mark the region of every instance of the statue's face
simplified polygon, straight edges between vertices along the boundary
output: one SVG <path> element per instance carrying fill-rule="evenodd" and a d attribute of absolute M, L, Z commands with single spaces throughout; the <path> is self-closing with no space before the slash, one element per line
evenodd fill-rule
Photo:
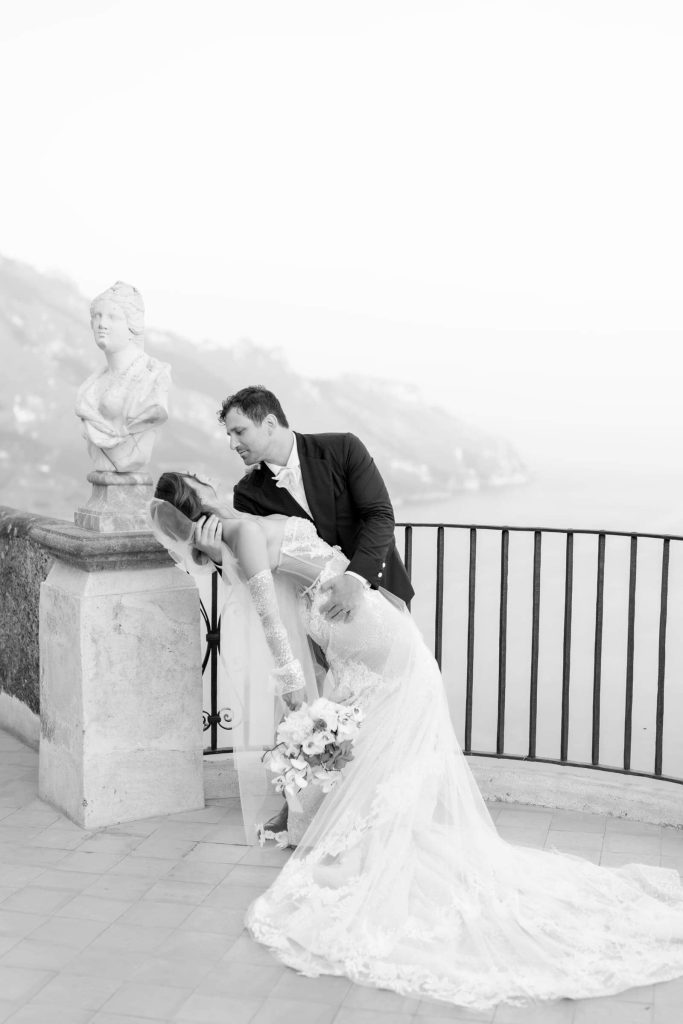
<path fill-rule="evenodd" d="M 128 347 L 133 341 L 124 312 L 116 303 L 108 299 L 103 299 L 94 306 L 91 317 L 91 324 L 96 344 L 104 351 L 112 353 Z"/>

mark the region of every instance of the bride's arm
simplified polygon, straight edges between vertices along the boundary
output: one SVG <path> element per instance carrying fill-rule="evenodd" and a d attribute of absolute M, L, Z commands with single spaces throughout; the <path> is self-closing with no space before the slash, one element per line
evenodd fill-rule
<path fill-rule="evenodd" d="M 221 519 L 213 514 L 204 518 L 196 524 L 194 542 L 196 547 L 207 554 L 217 563 L 221 562 L 221 540 L 231 549 L 248 579 L 265 570 L 274 569 L 278 563 L 286 519 L 273 518 Z"/>

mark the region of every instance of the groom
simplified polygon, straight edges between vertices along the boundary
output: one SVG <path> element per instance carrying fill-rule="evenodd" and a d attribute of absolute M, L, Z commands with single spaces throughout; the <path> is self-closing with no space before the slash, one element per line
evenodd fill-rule
<path fill-rule="evenodd" d="M 326 582 L 321 589 L 329 593 L 325 614 L 332 620 L 350 621 L 358 610 L 364 589 L 381 586 L 407 602 L 415 593 L 395 546 L 393 509 L 383 480 L 367 450 L 359 439 L 349 433 L 301 434 L 292 431 L 276 395 L 261 386 L 249 386 L 226 398 L 219 413 L 219 421 L 224 423 L 231 446 L 251 469 L 234 487 L 234 507 L 239 510 L 260 515 L 277 513 L 311 519 L 319 535 L 330 545 L 339 545 L 350 561 L 347 571 Z"/>

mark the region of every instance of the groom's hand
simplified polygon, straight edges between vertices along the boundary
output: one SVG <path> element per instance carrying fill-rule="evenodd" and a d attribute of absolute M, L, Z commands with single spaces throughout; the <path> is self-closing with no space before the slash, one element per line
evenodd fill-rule
<path fill-rule="evenodd" d="M 323 583 L 320 588 L 321 592 L 329 593 L 328 601 L 320 607 L 322 613 L 328 620 L 338 622 L 348 622 L 352 620 L 360 606 L 364 591 L 364 587 L 361 581 L 350 575 L 341 574 Z"/>
<path fill-rule="evenodd" d="M 206 554 L 216 563 L 220 565 L 222 561 L 221 543 L 222 539 L 222 522 L 216 515 L 209 515 L 195 522 L 193 542 L 194 546 Z"/>

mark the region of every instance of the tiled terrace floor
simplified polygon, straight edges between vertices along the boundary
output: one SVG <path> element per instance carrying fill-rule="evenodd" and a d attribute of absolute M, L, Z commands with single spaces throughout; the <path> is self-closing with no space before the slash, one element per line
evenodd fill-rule
<path fill-rule="evenodd" d="M 341 978 L 307 979 L 281 966 L 247 936 L 242 927 L 243 909 L 274 877 L 286 853 L 236 845 L 238 811 L 234 800 L 214 800 L 204 810 L 115 826 L 92 833 L 81 830 L 37 797 L 37 754 L 0 731 L 0 1022 L 11 1024 L 248 1024 L 432 1024 L 449 1020 L 477 1020 L 503 1024 L 607 1024 L 679 1024 L 683 1019 L 683 979 L 602 999 L 569 1001 L 522 1010 L 501 1007 L 481 1015 L 439 1003 L 403 999 L 386 991 L 357 987 Z M 634 860 L 683 868 L 683 832 L 588 815 L 530 809 L 506 804 L 491 807 L 501 833 L 510 840 L 541 847 L 548 844 L 611 866 Z"/>

